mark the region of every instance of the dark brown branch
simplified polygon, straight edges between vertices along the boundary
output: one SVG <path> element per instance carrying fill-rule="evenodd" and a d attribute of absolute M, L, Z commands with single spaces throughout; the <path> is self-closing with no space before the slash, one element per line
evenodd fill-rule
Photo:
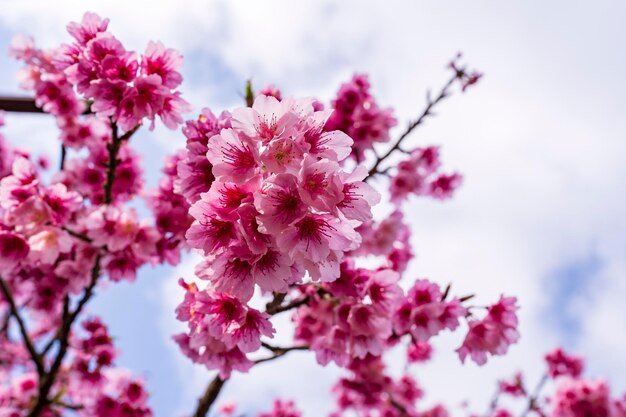
<path fill-rule="evenodd" d="M 112 192 L 113 186 L 115 179 L 115 173 L 120 161 L 118 158 L 119 151 L 121 146 L 124 141 L 129 140 L 132 135 L 138 130 L 141 125 L 139 124 L 126 132 L 120 138 L 117 124 L 112 121 L 112 141 L 107 146 L 109 153 L 109 157 L 107 167 L 106 183 L 104 189 L 104 204 L 111 204 L 113 199 Z"/>
<path fill-rule="evenodd" d="M 265 348 L 275 353 L 280 352 L 287 352 L 295 350 L 308 350 L 310 346 L 303 345 L 299 346 L 281 347 L 274 346 L 264 342 L 260 344 Z"/>
<path fill-rule="evenodd" d="M 65 166 L 65 161 L 67 153 L 67 149 L 66 149 L 65 145 L 62 144 L 61 146 L 60 165 L 60 170 L 63 171 Z"/>
<path fill-rule="evenodd" d="M 476 296 L 473 294 L 469 294 L 471 295 L 467 295 L 460 298 L 459 299 L 460 302 L 465 302 L 469 300 L 474 298 Z"/>
<path fill-rule="evenodd" d="M 112 123 L 112 141 L 107 146 L 109 154 L 106 177 L 106 182 L 104 188 L 104 203 L 109 205 L 112 201 L 112 189 L 115 178 L 116 169 L 119 163 L 118 157 L 119 150 L 121 145 L 121 141 L 118 136 L 118 128 L 116 123 Z"/>
<path fill-rule="evenodd" d="M 27 417 L 39 417 L 50 401 L 48 396 L 63 362 L 69 346 L 69 338 L 73 324 L 86 304 L 91 298 L 100 276 L 101 260 L 101 255 L 98 253 L 92 270 L 90 283 L 86 289 L 73 312 L 70 312 L 69 305 L 69 296 L 65 296 L 61 326 L 57 339 L 60 345 L 59 349 L 54 361 L 49 370 L 40 380 L 39 391 L 37 401 Z"/>
<path fill-rule="evenodd" d="M 451 289 L 451 283 L 449 283 L 446 287 L 441 297 L 441 301 L 445 301 L 448 296 Z"/>
<path fill-rule="evenodd" d="M 81 240 L 85 242 L 89 243 L 93 242 L 91 238 L 85 235 L 65 227 L 60 228 L 72 236 Z"/>
<path fill-rule="evenodd" d="M 45 113 L 42 109 L 36 106 L 34 98 L 28 97 L 4 96 L 0 96 L 0 110 L 3 110 L 11 112 L 34 113 Z"/>
<path fill-rule="evenodd" d="M 17 306 L 9 288 L 3 278 L 0 278 L 0 288 L 9 306 L 11 314 L 14 316 L 18 324 L 19 330 L 25 345 L 30 354 L 32 359 L 35 364 L 39 376 L 44 375 L 44 366 L 41 357 L 37 352 L 31 340 L 23 320 L 19 313 Z"/>
<path fill-rule="evenodd" d="M 266 304 L 266 313 L 270 314 L 271 315 L 274 310 L 281 307 L 282 304 L 287 294 L 285 293 L 277 293 L 275 292 L 271 301 Z"/>
<path fill-rule="evenodd" d="M 3 319 L 2 320 L 2 326 L 0 326 L 0 332 L 4 337 L 8 339 L 9 335 L 8 334 L 8 330 L 10 319 L 12 315 L 10 311 L 7 311 L 4 315 Z"/>
<path fill-rule="evenodd" d="M 270 345 L 266 343 L 262 343 L 263 347 L 275 353 L 269 357 L 259 359 L 254 362 L 257 364 L 273 360 L 283 356 L 288 353 L 292 351 L 303 350 L 307 350 L 310 348 L 307 346 L 301 346 L 281 347 L 277 347 Z"/>
<path fill-rule="evenodd" d="M 400 403 L 396 400 L 392 398 L 390 398 L 389 401 L 392 406 L 397 409 L 400 414 L 400 417 L 405 417 L 409 415 L 405 407 Z"/>
<path fill-rule="evenodd" d="M 208 386 L 203 395 L 200 399 L 198 403 L 198 407 L 194 413 L 194 417 L 203 417 L 207 416 L 213 403 L 214 403 L 218 396 L 226 381 L 227 380 L 221 379 L 218 374 L 211 382 Z"/>
<path fill-rule="evenodd" d="M 450 95 L 449 90 L 456 80 L 460 79 L 463 73 L 462 71 L 457 71 L 442 88 L 438 96 L 433 101 L 428 94 L 427 97 L 427 104 L 421 115 L 414 121 L 410 123 L 406 130 L 405 130 L 387 152 L 381 156 L 377 157 L 376 161 L 370 170 L 368 176 L 365 180 L 366 181 L 374 175 L 382 172 L 386 172 L 386 170 L 379 170 L 380 164 L 386 160 L 394 151 L 401 150 L 400 146 L 406 137 L 416 129 L 420 125 L 421 125 L 428 116 L 432 115 L 432 110 L 437 104 Z M 402 150 L 403 153 L 408 151 Z"/>
<path fill-rule="evenodd" d="M 43 109 L 37 106 L 34 97 L 14 96 L 0 96 L 0 110 L 11 112 L 26 113 L 46 113 Z M 89 100 L 85 100 L 86 107 L 83 115 L 91 114 L 91 109 L 90 109 L 92 102 Z"/>
<path fill-rule="evenodd" d="M 268 304 L 266 311 L 268 314 L 273 315 L 293 309 L 305 304 L 309 302 L 310 298 L 309 296 L 304 296 L 303 298 L 291 301 L 289 304 L 283 305 L 271 306 Z"/>

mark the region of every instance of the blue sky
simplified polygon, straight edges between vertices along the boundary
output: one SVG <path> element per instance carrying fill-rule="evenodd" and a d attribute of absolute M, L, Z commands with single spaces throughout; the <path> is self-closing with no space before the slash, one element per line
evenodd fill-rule
<path fill-rule="evenodd" d="M 183 92 L 197 112 L 206 105 L 217 111 L 240 104 L 244 81 L 250 76 L 257 85 L 273 82 L 289 94 L 314 95 L 328 101 L 340 83 L 356 71 L 369 73 L 379 102 L 395 107 L 401 126 L 421 109 L 427 88 L 435 89 L 446 79 L 445 64 L 460 49 L 470 63 L 487 75 L 478 87 L 467 94 L 454 97 L 413 137 L 414 143 L 441 144 L 445 166 L 465 173 L 464 186 L 452 202 L 414 201 L 407 208 L 418 255 L 406 279 L 428 276 L 441 282 L 453 281 L 459 293 L 478 293 L 486 303 L 504 292 L 520 297 L 523 341 L 505 358 L 495 360 L 485 367 L 461 366 L 452 351 L 460 342 L 458 334 L 438 339 L 436 361 L 416 371 L 432 402 L 443 400 L 453 403 L 469 397 L 480 411 L 491 396 L 492 385 L 471 382 L 494 380 L 522 367 L 537 379 L 543 352 L 560 343 L 589 357 L 590 375 L 606 375 L 617 388 L 626 391 L 626 362 L 615 362 L 626 345 L 626 316 L 623 305 L 626 267 L 626 201 L 621 193 L 626 177 L 626 118 L 626 85 L 620 78 L 626 71 L 626 59 L 618 42 L 626 35 L 622 22 L 626 7 L 619 2 L 541 1 L 509 2 L 491 1 L 343 2 L 227 1 L 142 2 L 92 1 L 88 8 L 112 19 L 110 28 L 130 49 L 142 50 L 148 40 L 159 40 L 182 51 L 185 56 Z M 144 268 L 137 283 L 109 286 L 90 308 L 105 318 L 122 353 L 120 363 L 147 377 L 157 416 L 173 416 L 192 409 L 194 400 L 212 374 L 185 361 L 168 339 L 177 327 L 172 312 L 180 298 L 175 279 L 190 276 L 194 260 L 190 257 L 180 268 Z M 311 417 L 329 408 L 327 389 L 338 373 L 333 369 L 318 370 L 309 354 L 297 353 L 278 364 L 262 366 L 231 381 L 223 397 L 240 400 L 248 409 L 266 406 L 274 395 L 295 397 Z M 5 1 L 0 21 L 0 49 L 7 50 L 11 35 L 20 32 L 32 34 L 43 47 L 68 39 L 63 27 L 68 21 L 80 19 L 86 3 L 65 1 L 51 3 L 23 0 L 18 3 Z M 158 127 L 154 133 L 142 132 L 134 142 L 147 162 L 146 182 L 155 184 L 164 154 L 185 145 L 183 135 Z M 18 138 L 30 148 L 58 151 L 50 120 L 40 116 L 9 117 L 4 131 L 9 140 Z M 17 92 L 14 76 L 17 65 L 0 57 L 1 92 Z M 377 208 L 382 216 L 388 207 Z"/>

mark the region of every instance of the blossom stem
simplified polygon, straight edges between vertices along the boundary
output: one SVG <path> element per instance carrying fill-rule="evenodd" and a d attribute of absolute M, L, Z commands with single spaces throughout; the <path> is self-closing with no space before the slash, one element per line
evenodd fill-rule
<path fill-rule="evenodd" d="M 406 137 L 408 137 L 418 126 L 422 124 L 427 117 L 432 115 L 432 111 L 435 106 L 444 99 L 451 95 L 450 94 L 449 90 L 456 80 L 462 76 L 463 72 L 456 70 L 454 76 L 450 78 L 447 82 L 441 89 L 438 95 L 433 101 L 428 93 L 427 98 L 427 103 L 425 108 L 419 117 L 415 121 L 411 122 L 405 131 L 400 136 L 387 152 L 381 156 L 377 157 L 376 161 L 370 170 L 368 176 L 363 180 L 366 181 L 375 175 L 385 171 L 386 170 L 380 171 L 379 168 L 380 164 L 386 160 L 394 151 L 401 150 L 400 146 Z"/>
<path fill-rule="evenodd" d="M 31 340 L 23 320 L 18 311 L 17 306 L 9 288 L 5 281 L 0 276 L 0 288 L 5 298 L 9 305 L 10 311 L 17 321 L 20 333 L 35 365 L 38 373 L 41 377 L 45 372 L 43 362 L 40 355 L 36 350 Z"/>

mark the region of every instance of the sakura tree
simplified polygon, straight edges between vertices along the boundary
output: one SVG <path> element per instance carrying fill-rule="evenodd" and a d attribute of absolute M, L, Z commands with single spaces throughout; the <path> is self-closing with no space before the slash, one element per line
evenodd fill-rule
<path fill-rule="evenodd" d="M 439 147 L 411 145 L 410 134 L 432 114 L 433 109 L 452 94 L 465 91 L 479 81 L 482 74 L 465 69 L 458 57 L 449 64 L 450 78 L 437 95 L 428 97 L 425 109 L 397 138 L 390 131 L 397 123 L 392 110 L 378 105 L 366 75 L 356 75 L 341 86 L 330 105 L 313 98 L 285 97 L 272 85 L 254 93 L 249 83 L 242 107 L 217 113 L 204 108 L 198 117 L 185 122 L 182 115 L 192 109 L 180 93 L 182 55 L 158 42 L 150 42 L 143 53 L 130 52 L 108 29 L 108 20 L 87 12 L 81 22 L 67 25 L 72 42 L 50 50 L 39 49 L 30 37 L 16 38 L 10 54 L 24 63 L 20 85 L 34 94 L 36 107 L 55 117 L 60 133 L 61 166 L 51 174 L 46 160 L 39 161 L 2 139 L 0 150 L 0 290 L 0 417 L 42 416 L 135 417 L 152 415 L 143 381 L 117 366 L 113 340 L 101 318 L 87 314 L 87 305 L 105 283 L 136 280 L 136 272 L 143 264 L 179 264 L 182 252 L 193 250 L 202 256 L 193 276 L 179 279 L 186 295 L 174 313 L 187 330 L 173 337 L 183 355 L 216 375 L 189 415 L 239 415 L 233 403 L 211 408 L 233 372 L 245 372 L 260 363 L 276 360 L 294 350 L 310 350 L 321 367 L 333 362 L 346 371 L 333 389 L 337 417 L 349 414 L 369 417 L 448 416 L 443 405 L 426 410 L 419 401 L 423 393 L 407 366 L 405 375 L 393 376 L 385 366 L 386 353 L 404 351 L 408 365 L 430 360 L 432 339 L 445 331 L 459 332 L 458 357 L 484 365 L 491 355 L 503 355 L 518 339 L 517 298 L 505 295 L 479 307 L 473 294 L 456 294 L 453 287 L 430 279 L 405 276 L 413 255 L 403 202 L 416 197 L 448 199 L 461 184 L 461 174 L 442 171 Z M 605 382 L 582 379 L 582 359 L 557 350 L 546 357 L 547 372 L 534 391 L 529 391 L 521 375 L 500 384 L 488 411 L 478 414 L 462 409 L 464 415 L 505 417 L 513 414 L 500 400 L 507 396 L 523 400 L 522 415 L 626 417 L 626 399 L 613 399 Z M 144 191 L 141 163 L 130 142 L 138 128 L 153 127 L 158 120 L 173 131 L 181 126 L 187 147 L 166 159 L 158 189 Z M 258 417 L 301 416 L 293 402 L 278 399 L 272 410 Z M 381 202 L 381 193 L 389 196 L 390 215 L 378 220 L 370 209 Z M 150 218 L 140 219 L 132 203 L 143 197 L 152 211 Z M 271 340 L 280 331 L 293 333 L 293 344 L 279 346 Z M 276 328 L 274 317 L 290 314 L 293 329 Z M 558 386 L 550 401 L 542 394 L 546 382 L 555 380 Z"/>

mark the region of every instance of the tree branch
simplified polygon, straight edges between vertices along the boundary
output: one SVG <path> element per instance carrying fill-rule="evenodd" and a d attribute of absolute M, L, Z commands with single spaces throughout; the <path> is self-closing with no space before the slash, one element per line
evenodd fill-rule
<path fill-rule="evenodd" d="M 63 227 L 60 228 L 72 236 L 81 240 L 85 242 L 90 243 L 92 242 L 92 239 L 86 235 L 82 234 L 63 226 Z"/>
<path fill-rule="evenodd" d="M 269 357 L 258 359 L 254 362 L 257 364 L 270 361 L 279 358 L 292 351 L 301 350 L 308 350 L 310 346 L 302 346 L 280 347 L 276 347 L 263 342 L 262 345 L 265 348 L 275 353 Z"/>
<path fill-rule="evenodd" d="M 59 350 L 48 372 L 43 375 L 40 379 L 39 392 L 37 401 L 28 415 L 28 417 L 39 417 L 50 401 L 48 396 L 67 352 L 69 345 L 69 338 L 72 326 L 86 304 L 93 295 L 93 291 L 97 284 L 100 273 L 101 254 L 98 254 L 92 270 L 90 283 L 85 290 L 74 311 L 70 313 L 69 304 L 69 296 L 65 296 L 61 327 L 57 338 L 53 339 L 51 346 L 57 339 L 60 344 Z"/>
<path fill-rule="evenodd" d="M 118 129 L 117 124 L 113 122 L 112 125 L 112 141 L 107 146 L 109 153 L 106 176 L 106 182 L 104 188 L 104 203 L 109 205 L 112 201 L 112 189 L 115 178 L 116 169 L 119 162 L 118 158 L 117 158 L 121 144 L 121 141 L 118 136 Z"/>
<path fill-rule="evenodd" d="M 47 113 L 37 106 L 34 97 L 12 96 L 0 96 L 0 110 L 11 112 L 26 113 Z M 90 114 L 92 109 L 90 109 L 92 102 L 88 100 L 84 102 L 86 104 L 86 108 L 83 114 Z"/>
<path fill-rule="evenodd" d="M 60 165 L 60 171 L 63 171 L 65 166 L 65 162 L 67 153 L 67 150 L 64 144 L 61 145 Z"/>
<path fill-rule="evenodd" d="M 218 374 L 211 382 L 208 386 L 203 395 L 200 399 L 198 403 L 198 407 L 194 413 L 194 417 L 204 417 L 208 415 L 210 408 L 217 398 L 226 381 L 225 379 L 221 379 Z"/>
<path fill-rule="evenodd" d="M 44 366 L 41 357 L 37 352 L 31 340 L 23 320 L 18 311 L 17 306 L 9 288 L 3 278 L 0 277 L 0 288 L 9 306 L 11 314 L 14 316 L 18 324 L 22 338 L 26 347 L 30 354 L 32 359 L 35 364 L 37 371 L 40 376 L 44 374 Z"/>
<path fill-rule="evenodd" d="M 289 303 L 285 305 L 274 305 L 269 302 L 266 308 L 266 312 L 270 315 L 273 315 L 296 308 L 309 302 L 310 298 L 308 295 L 300 299 L 294 300 Z"/>
<path fill-rule="evenodd" d="M 399 150 L 406 153 L 406 151 L 401 149 L 400 146 L 405 138 L 420 125 L 421 125 L 428 116 L 432 115 L 432 110 L 437 104 L 450 95 L 449 88 L 453 85 L 455 81 L 459 79 L 463 73 L 461 70 L 455 72 L 454 76 L 450 78 L 446 84 L 441 89 L 437 97 L 433 101 L 430 97 L 430 94 L 427 94 L 427 104 L 421 115 L 414 121 L 410 123 L 408 127 L 388 150 L 384 155 L 377 157 L 376 161 L 370 170 L 368 176 L 363 180 L 366 181 L 376 174 L 387 171 L 385 170 L 379 171 L 380 164 L 386 160 L 394 151 Z"/>
<path fill-rule="evenodd" d="M 44 113 L 42 109 L 36 106 L 34 98 L 28 97 L 4 96 L 0 96 L 0 110 L 3 110 L 11 112 L 41 113 Z"/>

